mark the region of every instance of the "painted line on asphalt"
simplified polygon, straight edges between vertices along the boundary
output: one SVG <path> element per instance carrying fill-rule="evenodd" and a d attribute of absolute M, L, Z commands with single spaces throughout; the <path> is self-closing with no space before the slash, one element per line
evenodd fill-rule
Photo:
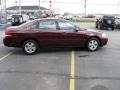
<path fill-rule="evenodd" d="M 69 90 L 75 90 L 75 52 L 73 50 L 71 53 L 71 58 L 70 71 L 70 83 Z"/>
<path fill-rule="evenodd" d="M 9 53 L 0 58 L 0 62 L 12 54 L 14 52 L 9 52 Z"/>

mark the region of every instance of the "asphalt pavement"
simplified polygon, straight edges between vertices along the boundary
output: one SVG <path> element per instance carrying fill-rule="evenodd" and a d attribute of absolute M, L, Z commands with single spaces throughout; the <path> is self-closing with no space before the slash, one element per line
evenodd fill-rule
<path fill-rule="evenodd" d="M 0 90 L 120 90 L 120 74 L 119 70 L 120 66 L 120 31 L 118 30 L 113 31 L 111 30 L 102 30 L 102 32 L 105 32 L 109 38 L 109 41 L 107 46 L 101 47 L 98 51 L 94 52 L 90 52 L 83 49 L 68 49 L 70 48 L 62 49 L 53 49 L 55 48 L 48 49 L 44 49 L 40 50 L 40 52 L 35 55 L 27 56 L 29 55 L 24 55 L 24 54 L 21 49 L 11 48 L 3 46 L 2 41 L 4 31 L 0 31 L 0 61 Z M 86 28 L 95 29 L 95 28 L 94 24 L 77 24 L 79 25 Z"/>

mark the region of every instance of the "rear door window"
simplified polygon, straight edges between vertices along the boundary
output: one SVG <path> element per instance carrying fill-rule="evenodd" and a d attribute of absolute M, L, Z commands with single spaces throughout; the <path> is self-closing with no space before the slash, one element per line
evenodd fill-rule
<path fill-rule="evenodd" d="M 50 30 L 48 29 L 52 30 L 56 30 L 56 25 L 55 21 L 42 21 L 38 22 L 33 25 L 32 24 L 32 28 L 42 30 L 40 29 L 44 30 L 42 29 L 46 30 Z"/>

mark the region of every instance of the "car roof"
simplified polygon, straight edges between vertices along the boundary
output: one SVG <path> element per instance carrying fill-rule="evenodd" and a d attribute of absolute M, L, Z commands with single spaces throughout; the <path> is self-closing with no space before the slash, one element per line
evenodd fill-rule
<path fill-rule="evenodd" d="M 116 16 L 109 15 L 105 15 L 102 17 L 114 17 Z"/>
<path fill-rule="evenodd" d="M 64 21 L 68 21 L 63 19 L 50 17 L 48 18 L 41 18 L 33 20 L 34 21 L 43 21 L 46 20 L 44 21 L 49 20 L 55 20 Z"/>
<path fill-rule="evenodd" d="M 69 21 L 67 20 L 55 18 L 38 18 L 40 19 L 36 19 L 32 20 L 20 25 L 20 27 L 26 25 L 31 24 L 29 23 L 33 23 L 39 21 L 44 21 L 55 20 L 67 22 Z"/>

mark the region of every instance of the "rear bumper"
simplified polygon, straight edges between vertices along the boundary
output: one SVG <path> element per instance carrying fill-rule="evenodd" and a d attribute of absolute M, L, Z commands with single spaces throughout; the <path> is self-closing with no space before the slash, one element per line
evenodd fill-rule
<path fill-rule="evenodd" d="M 116 25 L 114 24 L 102 24 L 103 27 L 114 27 Z"/>
<path fill-rule="evenodd" d="M 8 47 L 21 47 L 20 44 L 11 37 L 4 37 L 3 40 L 3 44 Z"/>

